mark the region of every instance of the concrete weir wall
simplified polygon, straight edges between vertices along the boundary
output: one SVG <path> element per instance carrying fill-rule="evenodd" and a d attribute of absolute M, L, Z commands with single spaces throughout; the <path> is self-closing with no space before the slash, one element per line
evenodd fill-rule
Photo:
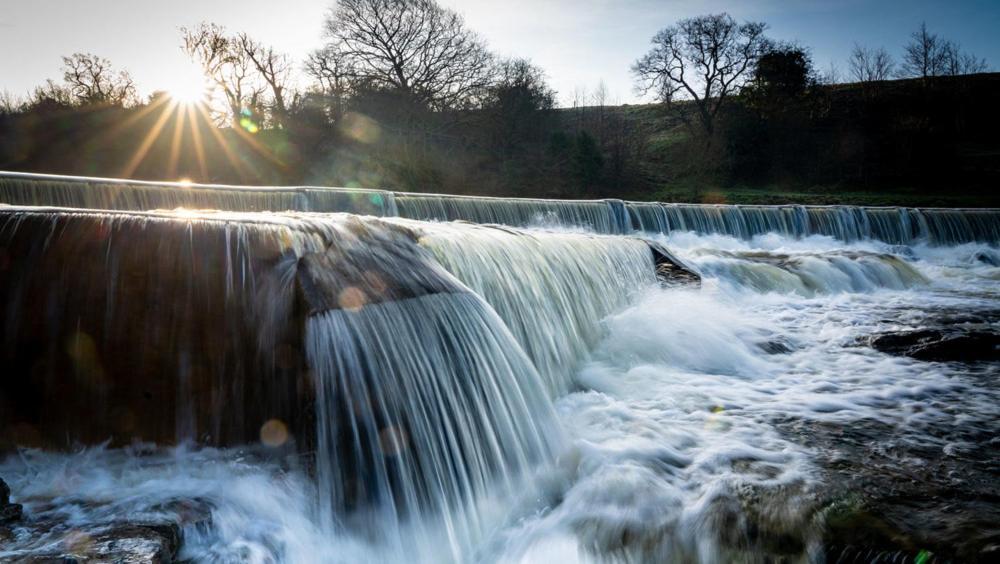
<path fill-rule="evenodd" d="M 377 218 L 411 214 L 417 219 L 468 220 L 514 225 L 553 223 L 619 234 L 687 229 L 748 237 L 770 230 L 802 236 L 816 233 L 848 238 L 877 236 L 893 242 L 1000 240 L 1000 213 L 996 210 L 914 210 L 909 208 L 681 206 L 642 204 L 605 200 L 583 202 L 415 195 L 383 191 L 309 187 L 261 188 L 172 184 L 0 173 L 0 452 L 15 445 L 61 447 L 79 443 L 150 441 L 165 444 L 192 439 L 204 444 L 238 444 L 259 440 L 262 427 L 276 421 L 300 442 L 315 438 L 317 383 L 309 366 L 306 326 L 333 310 L 353 311 L 380 302 L 403 302 L 434 294 L 470 295 L 477 279 L 482 290 L 461 306 L 479 315 L 491 298 L 534 361 L 545 365 L 544 336 L 532 334 L 529 311 L 539 304 L 494 294 L 504 276 L 537 271 L 560 284 L 546 286 L 574 297 L 582 287 L 604 288 L 588 278 L 614 279 L 622 269 L 588 268 L 612 256 L 636 258 L 628 264 L 664 282 L 697 283 L 699 278 L 660 245 L 647 242 L 652 256 L 625 247 L 626 238 L 510 229 Z M 483 317 L 473 329 L 476 335 L 493 335 L 494 328 Z M 189 208 L 216 208 L 230 211 L 193 211 Z M 547 292 L 538 301 L 546 305 L 553 297 Z M 567 298 L 566 309 L 580 300 Z M 140 211 L 167 207 L 174 211 Z"/>
<path fill-rule="evenodd" d="M 94 178 L 7 172 L 0 171 L 0 204 L 131 211 L 184 208 L 195 209 L 212 209 L 243 212 L 286 211 L 350 212 L 363 215 L 392 216 L 397 215 L 392 192 L 364 189 L 297 186 L 269 187 L 198 184 L 177 182 L 152 182 L 120 179 Z"/>
<path fill-rule="evenodd" d="M 0 208 L 0 319 L 4 327 L 0 357 L 5 372 L 0 382 L 1 444 L 61 446 L 74 442 L 149 440 L 168 443 L 187 438 L 207 439 L 211 442 L 240 440 L 260 429 L 262 415 L 291 419 L 307 396 L 296 394 L 303 371 L 300 329 L 283 314 L 259 321 L 260 311 L 297 311 L 295 288 L 281 279 L 281 265 L 288 248 L 279 229 L 269 226 L 251 226 L 229 220 L 186 220 L 148 214 L 38 210 Z"/>
<path fill-rule="evenodd" d="M 845 206 L 682 204 L 651 202 L 631 202 L 614 199 L 588 200 L 560 200 L 533 198 L 508 198 L 396 192 L 385 190 L 308 186 L 264 187 L 211 185 L 43 175 L 0 171 L 0 204 L 127 210 L 190 208 L 238 211 L 272 211 L 345 212 L 366 215 L 442 221 L 458 220 L 514 226 L 569 226 L 606 234 L 626 234 L 636 232 L 664 233 L 683 231 L 724 234 L 744 239 L 771 232 L 794 237 L 821 235 L 847 241 L 874 239 L 896 244 L 927 242 L 931 244 L 955 244 L 969 242 L 1000 243 L 1000 210 L 991 208 L 967 209 Z"/>
<path fill-rule="evenodd" d="M 465 291 L 439 270 L 416 262 L 414 236 L 403 227 L 365 223 L 355 216 L 339 216 L 319 223 L 291 217 L 224 213 L 145 213 L 0 207 L 0 367 L 0 451 L 13 445 L 68 446 L 77 441 L 125 443 L 137 439 L 168 443 L 191 439 L 212 445 L 256 441 L 263 423 L 276 419 L 301 438 L 314 435 L 311 405 L 314 387 L 303 353 L 303 330 L 308 315 L 353 305 L 361 287 L 367 303 L 444 292 Z"/>

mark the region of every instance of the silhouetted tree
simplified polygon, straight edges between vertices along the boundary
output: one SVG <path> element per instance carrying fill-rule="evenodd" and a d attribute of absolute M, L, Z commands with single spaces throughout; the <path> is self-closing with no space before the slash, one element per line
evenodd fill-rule
<path fill-rule="evenodd" d="M 895 65 L 890 54 L 883 48 L 870 48 L 855 44 L 849 60 L 849 72 L 856 82 L 866 84 L 888 80 L 891 76 Z"/>
<path fill-rule="evenodd" d="M 236 56 L 246 59 L 266 86 L 270 93 L 268 102 L 271 116 L 276 125 L 284 127 L 288 112 L 287 97 L 292 68 L 292 63 L 288 56 L 277 52 L 271 47 L 265 45 L 251 38 L 245 33 L 240 33 L 231 41 L 231 45 L 240 52 Z"/>
<path fill-rule="evenodd" d="M 635 62 L 632 68 L 639 90 L 644 93 L 654 92 L 661 100 L 668 103 L 680 97 L 687 97 L 695 102 L 699 121 L 710 139 L 715 127 L 715 120 L 728 97 L 740 87 L 769 43 L 764 34 L 767 25 L 757 22 L 739 23 L 728 14 L 715 14 L 686 19 L 657 33 L 652 40 L 653 49 Z"/>
<path fill-rule="evenodd" d="M 101 104 L 122 106 L 131 105 L 137 102 L 136 89 L 131 75 L 126 71 L 115 71 L 108 59 L 86 53 L 76 53 L 63 59 L 63 76 L 66 88 L 75 103 L 82 105 L 97 105 Z"/>
<path fill-rule="evenodd" d="M 606 135 L 607 107 L 610 97 L 607 86 L 604 80 L 600 78 L 591 95 L 594 118 L 593 130 L 595 131 L 599 142 L 603 145 L 606 140 Z"/>
<path fill-rule="evenodd" d="M 432 108 L 445 109 L 468 106 L 480 96 L 489 83 L 492 57 L 479 37 L 465 27 L 464 21 L 457 13 L 441 7 L 433 0 L 340 0 L 326 20 L 327 52 L 344 63 L 342 67 L 353 82 L 371 89 L 397 90 Z"/>
<path fill-rule="evenodd" d="M 959 44 L 952 41 L 946 41 L 942 49 L 944 53 L 941 74 L 949 76 L 954 76 L 987 72 L 989 68 L 987 61 L 971 53 L 963 52 Z"/>
<path fill-rule="evenodd" d="M 223 26 L 211 23 L 202 23 L 193 28 L 181 28 L 183 42 L 182 48 L 202 69 L 205 75 L 222 94 L 225 100 L 227 112 L 225 120 L 233 124 L 238 124 L 245 112 L 261 108 L 266 87 L 259 79 L 253 62 L 234 37 L 230 37 Z"/>
<path fill-rule="evenodd" d="M 793 45 L 778 45 L 763 53 L 756 64 L 749 87 L 755 97 L 769 100 L 793 98 L 802 94 L 816 81 L 813 72 L 812 60 L 809 54 L 804 48 Z"/>
<path fill-rule="evenodd" d="M 910 77 L 925 78 L 935 76 L 953 76 L 985 72 L 988 68 L 987 60 L 963 51 L 958 43 L 941 37 L 927 29 L 926 23 L 922 23 L 919 29 L 911 34 L 911 39 L 904 47 L 903 62 L 900 71 L 901 77 Z"/>
<path fill-rule="evenodd" d="M 827 69 L 819 79 L 819 82 L 826 85 L 832 85 L 842 83 L 843 77 L 841 70 L 836 61 L 831 61 L 829 66 Z"/>
<path fill-rule="evenodd" d="M 740 94 L 745 107 L 730 107 L 722 127 L 722 136 L 725 141 L 722 166 L 732 178 L 760 178 L 769 173 L 787 173 L 794 169 L 799 161 L 798 154 L 813 138 L 808 126 L 822 97 L 815 87 L 816 80 L 810 55 L 805 48 L 790 44 L 781 44 L 772 47 L 760 57 L 751 80 Z"/>
<path fill-rule="evenodd" d="M 0 115 L 5 114 L 14 114 L 20 111 L 25 106 L 26 102 L 22 99 L 5 89 L 0 91 Z"/>
<path fill-rule="evenodd" d="M 484 112 L 490 125 L 492 136 L 492 146 L 503 153 L 502 158 L 514 152 L 521 144 L 538 139 L 546 126 L 546 113 L 553 109 L 555 102 L 555 93 L 547 83 L 544 71 L 525 59 L 510 59 L 499 62 L 494 71 L 496 78 L 489 88 L 484 101 Z"/>
<path fill-rule="evenodd" d="M 305 73 L 313 80 L 313 90 L 318 93 L 325 102 L 327 117 L 332 122 L 339 120 L 346 111 L 346 103 L 351 91 L 351 75 L 344 60 L 335 50 L 329 47 L 324 47 L 309 54 L 305 63 Z"/>
<path fill-rule="evenodd" d="M 941 74 L 945 66 L 946 54 L 946 42 L 940 39 L 937 34 L 930 33 L 927 28 L 926 23 L 922 23 L 919 29 L 911 34 L 911 41 L 904 46 L 904 52 L 901 70 L 904 76 L 921 77 L 937 76 Z"/>
<path fill-rule="evenodd" d="M 72 94 L 66 86 L 57 83 L 50 79 L 47 79 L 44 84 L 34 88 L 26 105 L 26 109 L 30 111 L 46 108 L 70 107 L 74 105 L 74 99 Z"/>

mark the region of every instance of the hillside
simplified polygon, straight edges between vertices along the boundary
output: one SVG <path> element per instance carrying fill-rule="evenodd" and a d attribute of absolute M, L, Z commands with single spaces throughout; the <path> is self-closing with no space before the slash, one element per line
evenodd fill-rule
<path fill-rule="evenodd" d="M 1000 126 L 1000 73 L 967 76 L 887 81 L 876 85 L 846 84 L 817 87 L 803 99 L 795 100 L 778 115 L 757 116 L 741 99 L 730 104 L 717 145 L 706 152 L 693 144 L 693 133 L 681 117 L 693 109 L 683 102 L 669 109 L 659 105 L 629 105 L 603 110 L 620 116 L 648 135 L 648 145 L 640 164 L 647 187 L 621 196 L 632 199 L 767 204 L 837 204 L 994 207 L 1000 204 L 1000 140 L 995 133 Z"/>

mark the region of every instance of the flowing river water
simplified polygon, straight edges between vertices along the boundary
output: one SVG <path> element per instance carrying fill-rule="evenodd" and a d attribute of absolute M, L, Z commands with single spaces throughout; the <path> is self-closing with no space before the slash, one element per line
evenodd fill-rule
<path fill-rule="evenodd" d="M 315 445 L 304 453 L 281 421 L 244 446 L 211 447 L 194 436 L 171 447 L 144 442 L 59 449 L 20 447 L 0 462 L 0 473 L 27 517 L 0 540 L 0 560 L 15 560 L 30 555 L 87 553 L 110 522 L 178 522 L 182 538 L 178 559 L 196 562 L 686 562 L 987 561 L 1000 554 L 1000 365 L 995 361 L 927 361 L 879 352 L 866 339 L 882 333 L 937 327 L 1000 331 L 1000 255 L 995 242 L 892 240 L 822 234 L 654 228 L 635 237 L 598 235 L 542 212 L 520 229 L 395 219 L 329 222 L 326 215 L 280 214 L 254 219 L 251 237 L 291 237 L 300 263 L 317 240 L 338 241 L 336 259 L 363 270 L 365 295 L 352 286 L 338 293 L 339 305 L 309 314 L 302 338 L 316 388 Z M 655 240 L 703 275 L 700 287 L 658 285 L 648 247 L 640 238 Z M 205 214 L 196 220 L 246 223 L 247 218 Z M 23 213 L 4 222 L 8 235 L 25 221 Z M 155 222 L 160 218 L 130 216 L 106 221 Z M 394 298 L 375 303 L 373 287 Z M 255 292 L 273 291 L 257 280 Z"/>

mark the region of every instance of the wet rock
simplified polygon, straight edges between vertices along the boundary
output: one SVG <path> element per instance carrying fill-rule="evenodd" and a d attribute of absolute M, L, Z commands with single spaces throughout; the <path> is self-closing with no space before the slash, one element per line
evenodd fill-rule
<path fill-rule="evenodd" d="M 61 541 L 59 550 L 42 553 L 21 553 L 15 561 L 27 564 L 102 562 L 113 562 L 117 564 L 166 564 L 174 561 L 180 545 L 180 528 L 176 525 L 140 524 L 138 525 L 126 524 L 112 527 L 101 532 L 69 531 Z"/>
<path fill-rule="evenodd" d="M 468 291 L 436 263 L 430 262 L 417 249 L 416 236 L 409 230 L 389 224 L 381 231 L 374 230 L 355 219 L 345 220 L 345 224 L 358 239 L 359 243 L 331 245 L 322 252 L 307 253 L 298 260 L 296 279 L 298 294 L 309 315 L 335 310 L 357 311 L 368 305 L 392 301 L 398 301 L 438 293 L 462 293 Z"/>
<path fill-rule="evenodd" d="M 183 541 L 183 532 L 194 530 L 204 531 L 211 528 L 211 503 L 201 498 L 175 500 L 150 507 L 147 512 L 125 516 L 127 521 L 96 522 L 88 525 L 73 524 L 66 521 L 68 515 L 56 503 L 35 503 L 29 515 L 8 530 L 9 542 L 0 542 L 0 562 L 11 558 L 18 562 L 37 564 L 44 563 L 111 562 L 118 564 L 169 563 L 175 560 Z M 0 527 L 0 541 L 5 538 Z"/>
<path fill-rule="evenodd" d="M 664 285 L 668 286 L 681 285 L 701 286 L 701 276 L 692 268 L 673 255 L 665 246 L 653 241 L 645 240 L 653 253 L 657 279 Z"/>
<path fill-rule="evenodd" d="M 21 520 L 23 508 L 20 504 L 10 503 L 10 490 L 7 484 L 0 478 L 0 527 Z"/>
<path fill-rule="evenodd" d="M 773 355 L 780 354 L 787 354 L 793 352 L 793 347 L 789 344 L 779 339 L 778 339 L 761 342 L 757 344 L 758 348 L 764 353 Z"/>
<path fill-rule="evenodd" d="M 836 546 L 825 549 L 825 561 L 837 564 L 926 564 L 944 564 L 952 561 L 943 559 L 933 553 L 924 550 L 913 552 L 898 550 L 883 550 L 874 548 L 849 545 L 842 547 Z"/>
<path fill-rule="evenodd" d="M 988 251 L 979 251 L 974 256 L 974 260 L 987 265 L 994 266 L 1000 266 L 1000 253 Z"/>
<path fill-rule="evenodd" d="M 867 345 L 884 353 L 914 358 L 927 361 L 954 361 L 961 362 L 994 361 L 1000 360 L 1000 334 L 989 330 L 967 330 L 950 328 L 924 329 L 875 335 L 867 338 Z"/>
<path fill-rule="evenodd" d="M 823 473 L 822 509 L 819 516 L 823 527 L 823 543 L 826 562 L 898 562 L 902 563 L 963 562 L 994 562 L 992 547 L 1000 546 L 1000 497 L 996 493 L 996 477 L 1000 467 L 994 459 L 993 441 L 998 429 L 995 421 L 985 417 L 954 426 L 936 422 L 923 429 L 925 441 L 904 441 L 892 424 L 869 420 L 846 426 L 837 423 L 790 419 L 778 423 L 779 427 L 798 442 L 809 444 L 817 453 L 817 462 Z M 941 445 L 967 443 L 975 447 L 951 454 Z"/>

